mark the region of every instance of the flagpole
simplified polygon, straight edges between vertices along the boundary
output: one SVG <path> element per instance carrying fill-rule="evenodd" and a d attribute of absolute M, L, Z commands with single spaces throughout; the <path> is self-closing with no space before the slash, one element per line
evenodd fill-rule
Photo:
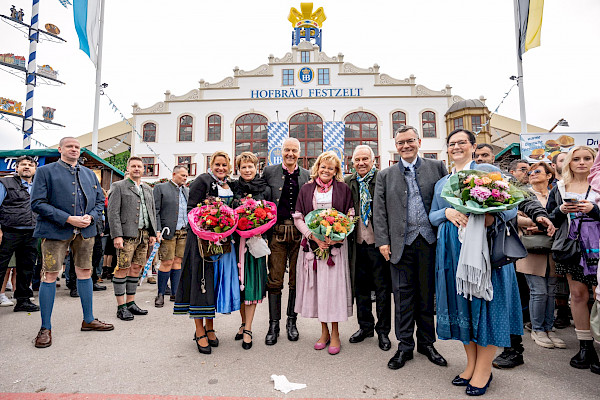
<path fill-rule="evenodd" d="M 99 29 L 98 52 L 96 69 L 95 92 L 95 99 L 94 116 L 92 136 L 92 151 L 94 154 L 98 154 L 98 136 L 99 114 L 99 108 L 101 85 L 102 50 L 103 42 L 104 13 L 105 4 L 105 0 L 101 0 L 100 22 Z"/>
<path fill-rule="evenodd" d="M 514 6 L 515 33 L 516 37 L 517 61 L 518 76 L 517 77 L 517 83 L 519 91 L 520 118 L 521 126 L 521 133 L 527 133 L 527 126 L 525 106 L 524 86 L 523 79 L 522 54 L 520 52 L 520 40 L 519 7 L 518 0 L 513 0 Z"/>

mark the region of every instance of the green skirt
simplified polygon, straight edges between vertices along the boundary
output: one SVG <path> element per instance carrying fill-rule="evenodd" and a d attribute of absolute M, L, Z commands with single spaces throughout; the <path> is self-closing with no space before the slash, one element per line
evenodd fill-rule
<path fill-rule="evenodd" d="M 245 304 L 254 304 L 262 302 L 266 295 L 267 272 L 266 263 L 266 257 L 262 257 L 258 259 L 251 255 L 249 251 L 246 251 L 245 256 L 245 266 L 244 289 L 242 292 L 242 298 Z"/>

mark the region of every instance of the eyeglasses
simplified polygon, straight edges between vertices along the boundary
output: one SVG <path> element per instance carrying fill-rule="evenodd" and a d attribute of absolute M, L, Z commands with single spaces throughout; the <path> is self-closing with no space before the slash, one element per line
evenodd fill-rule
<path fill-rule="evenodd" d="M 448 148 L 452 148 L 457 146 L 462 147 L 471 143 L 468 141 L 458 141 L 456 142 L 448 143 L 447 146 Z"/>
<path fill-rule="evenodd" d="M 395 142 L 397 146 L 403 147 L 406 144 L 411 145 L 418 141 L 417 140 L 416 138 L 411 138 L 413 139 L 409 139 L 401 141 L 397 141 Z"/>
<path fill-rule="evenodd" d="M 530 175 L 540 174 L 544 172 L 542 169 L 538 169 L 531 171 L 527 172 L 527 175 L 532 176 Z"/>
<path fill-rule="evenodd" d="M 520 171 L 526 173 L 528 173 L 528 168 L 526 167 L 523 167 L 516 169 L 516 171 Z"/>

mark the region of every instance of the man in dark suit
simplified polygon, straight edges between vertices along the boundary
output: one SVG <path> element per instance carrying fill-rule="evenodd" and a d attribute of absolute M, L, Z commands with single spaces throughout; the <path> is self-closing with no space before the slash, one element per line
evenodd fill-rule
<path fill-rule="evenodd" d="M 279 334 L 279 322 L 281 318 L 281 296 L 286 268 L 289 264 L 289 290 L 286 327 L 288 339 L 292 341 L 298 341 L 299 335 L 296 325 L 297 315 L 294 311 L 295 299 L 296 263 L 302 236 L 295 226 L 292 218 L 300 188 L 310 179 L 309 171 L 299 166 L 298 161 L 300 154 L 300 142 L 294 138 L 288 138 L 283 142 L 282 149 L 283 163 L 269 166 L 265 168 L 262 175 L 271 189 L 271 199 L 277 206 L 277 222 L 271 232 L 269 243 L 271 254 L 268 258 L 268 280 L 267 285 L 269 304 L 269 327 L 265 340 L 266 345 L 275 345 Z"/>
<path fill-rule="evenodd" d="M 52 343 L 51 328 L 51 316 L 56 294 L 56 280 L 59 274 L 68 248 L 72 247 L 77 279 L 77 285 L 84 316 L 81 331 L 106 331 L 114 329 L 113 325 L 105 323 L 93 317 L 92 251 L 96 233 L 95 221 L 102 216 L 104 197 L 98 180 L 94 172 L 79 164 L 80 142 L 71 136 L 60 139 L 58 150 L 61 156 L 59 161 L 40 167 L 35 174 L 31 197 L 31 210 L 38 215 L 33 237 L 42 238 L 41 249 L 43 258 L 42 281 L 39 291 L 39 299 L 42 322 L 40 330 L 35 340 L 35 347 L 40 348 L 50 347 Z"/>
<path fill-rule="evenodd" d="M 108 217 L 110 225 L 110 232 L 117 254 L 117 265 L 112 282 L 117 303 L 117 318 L 126 321 L 134 320 L 134 315 L 145 315 L 149 312 L 140 308 L 135 302 L 135 297 L 142 267 L 146 262 L 148 248 L 153 246 L 156 240 L 157 232 L 155 205 L 152 190 L 149 186 L 141 181 L 144 169 L 141 157 L 131 156 L 127 163 L 128 178 L 112 183 L 108 201 Z"/>
<path fill-rule="evenodd" d="M 153 190 L 155 204 L 157 228 L 161 242 L 159 253 L 160 264 L 158 274 L 158 293 L 155 299 L 155 307 L 163 307 L 165 292 L 169 278 L 171 282 L 172 293 L 169 300 L 174 301 L 181 274 L 181 266 L 187 234 L 187 206 L 189 190 L 185 185 L 189 173 L 185 166 L 176 166 L 173 171 L 172 180 L 156 185 Z M 169 232 L 162 237 L 160 233 L 164 227 L 169 227 Z"/>
<path fill-rule="evenodd" d="M 417 325 L 417 352 L 426 355 L 430 361 L 438 365 L 446 366 L 447 362 L 434 348 L 435 337 L 434 318 L 435 249 L 436 233 L 430 223 L 428 217 L 434 193 L 435 183 L 448 173 L 443 162 L 419 157 L 418 152 L 421 142 L 416 129 L 409 126 L 402 126 L 397 131 L 395 141 L 397 150 L 401 158 L 400 162 L 380 172 L 377 177 L 374 202 L 374 224 L 376 245 L 385 259 L 391 262 L 391 277 L 395 303 L 395 328 L 396 336 L 399 341 L 398 350 L 388 363 L 389 369 L 399 369 L 409 360 L 413 358 L 414 341 L 413 337 L 415 321 Z"/>
<path fill-rule="evenodd" d="M 358 219 L 354 230 L 348 241 L 350 266 L 354 295 L 356 299 L 357 315 L 359 330 L 350 337 L 350 343 L 362 342 L 365 338 L 374 336 L 373 330 L 377 331 L 379 346 L 382 350 L 387 351 L 392 347 L 388 336 L 391 328 L 391 282 L 389 264 L 375 246 L 375 240 L 373 224 L 373 197 L 378 171 L 374 165 L 375 157 L 372 149 L 365 145 L 359 145 L 354 150 L 352 159 L 355 172 L 345 177 L 346 184 L 350 187 L 355 208 Z M 372 312 L 371 290 L 375 289 L 377 321 L 376 325 Z"/>

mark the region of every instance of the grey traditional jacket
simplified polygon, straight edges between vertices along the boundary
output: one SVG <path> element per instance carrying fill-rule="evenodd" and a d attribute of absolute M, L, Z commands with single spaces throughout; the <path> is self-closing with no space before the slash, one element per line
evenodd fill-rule
<path fill-rule="evenodd" d="M 135 184 L 130 178 L 112 183 L 108 200 L 108 216 L 110 228 L 111 238 L 124 237 L 134 238 L 138 236 L 138 229 L 141 207 L 141 199 Z M 152 190 L 149 185 L 142 183 L 141 185 L 144 195 L 150 225 L 148 229 L 150 236 L 156 236 L 157 228 L 155 205 Z"/>
<path fill-rule="evenodd" d="M 177 225 L 179 208 L 179 188 L 171 181 L 155 185 L 153 192 L 156 215 L 157 231 L 161 231 L 165 226 L 169 228 L 170 232 L 164 235 L 164 239 L 171 239 L 174 237 L 175 231 Z M 183 186 L 183 193 L 186 200 L 186 204 L 185 208 L 187 209 L 187 203 L 189 196 L 189 188 Z"/>
<path fill-rule="evenodd" d="M 377 178 L 374 199 L 373 224 L 375 236 L 375 244 L 377 248 L 386 245 L 391 245 L 391 263 L 396 264 L 400 261 L 405 246 L 405 235 L 408 218 L 408 188 L 402 163 L 398 163 L 379 172 Z M 434 187 L 437 181 L 448 174 L 444 162 L 419 157 L 415 166 L 416 177 L 426 214 L 429 214 L 434 194 Z"/>

